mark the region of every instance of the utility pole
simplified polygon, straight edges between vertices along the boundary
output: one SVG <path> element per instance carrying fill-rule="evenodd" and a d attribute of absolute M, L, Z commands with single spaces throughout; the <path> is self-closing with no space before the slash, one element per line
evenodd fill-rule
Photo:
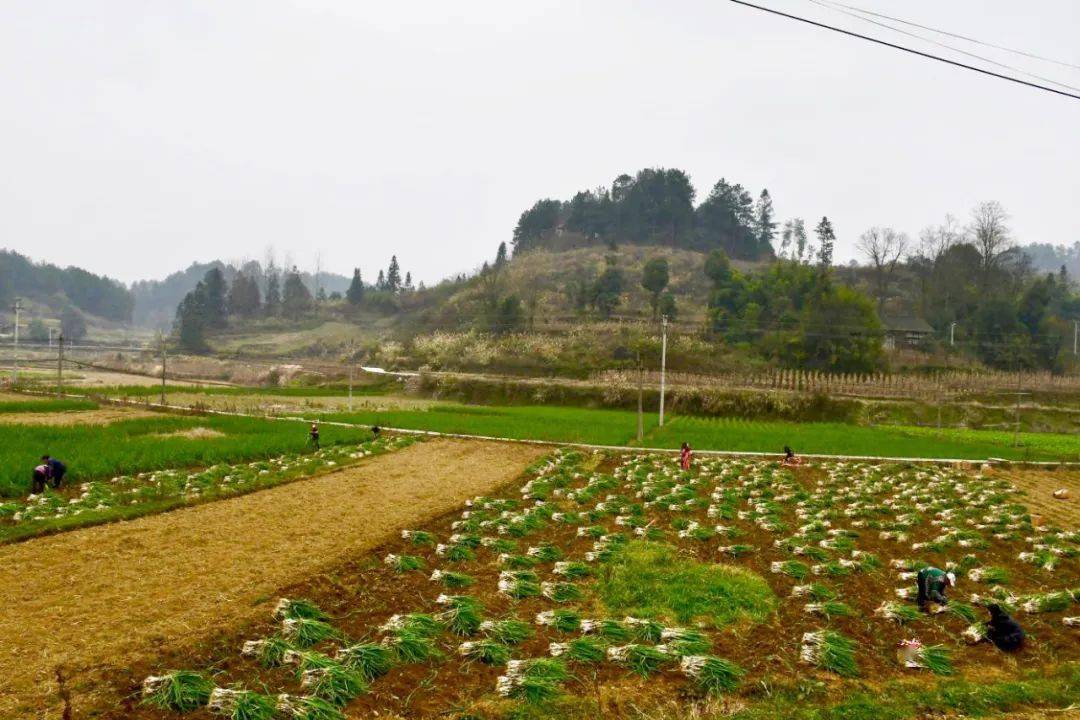
<path fill-rule="evenodd" d="M 1078 349 L 1080 349 L 1080 320 L 1074 320 L 1074 336 L 1073 353 L 1075 358 L 1078 354 Z"/>
<path fill-rule="evenodd" d="M 55 328 L 50 327 L 48 328 L 49 338 L 49 348 L 51 349 L 53 346 L 53 336 L 55 329 Z"/>
<path fill-rule="evenodd" d="M 353 347 L 354 341 L 350 339 L 348 360 L 349 366 L 349 375 L 348 398 L 348 409 L 351 413 L 353 409 L 353 387 L 354 365 Z"/>
<path fill-rule="evenodd" d="M 955 329 L 957 324 L 956 320 L 950 323 L 950 345 L 951 347 L 955 345 Z"/>
<path fill-rule="evenodd" d="M 644 428 L 643 419 L 643 385 L 644 373 L 640 350 L 637 352 L 638 368 L 638 397 L 637 420 L 637 439 L 639 443 L 643 441 Z"/>
<path fill-rule="evenodd" d="M 63 346 L 64 340 L 62 332 L 58 338 L 58 352 L 57 375 L 57 396 L 62 398 L 63 392 L 63 370 L 64 348 Z"/>
<path fill-rule="evenodd" d="M 665 387 L 666 377 L 666 334 L 668 323 L 668 319 L 666 315 L 662 317 L 662 348 L 661 369 L 660 390 L 659 413 L 659 427 L 663 427 L 664 423 Z"/>
<path fill-rule="evenodd" d="M 1021 385 L 1021 374 L 1018 362 L 1016 372 L 1017 380 L 1016 399 L 1014 409 L 1015 418 L 1014 431 L 1014 447 L 1019 447 L 1020 413 Z"/>
<path fill-rule="evenodd" d="M 13 337 L 14 341 L 13 360 L 13 385 L 18 383 L 18 350 L 19 330 L 20 312 L 22 308 L 21 298 L 16 297 L 13 307 L 15 320 L 14 325 L 14 333 Z"/>
<path fill-rule="evenodd" d="M 166 342 L 164 334 L 160 332 L 161 346 L 161 358 L 162 362 L 161 383 L 160 403 L 163 407 L 166 402 L 166 369 L 167 357 Z"/>

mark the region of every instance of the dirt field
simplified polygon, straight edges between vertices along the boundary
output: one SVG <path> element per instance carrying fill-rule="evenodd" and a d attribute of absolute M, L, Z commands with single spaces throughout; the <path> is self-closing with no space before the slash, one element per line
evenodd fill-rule
<path fill-rule="evenodd" d="M 125 523 L 96 527 L 0 548 L 0 634 L 7 649 L 0 656 L 0 718 L 81 718 L 83 709 L 115 707 L 118 698 L 104 697 L 109 687 L 94 680 L 101 673 L 204 641 L 256 616 L 264 616 L 276 590 L 309 577 L 383 541 L 397 531 L 457 508 L 465 498 L 489 491 L 517 477 L 529 462 L 545 453 L 545 449 L 516 445 L 442 440 L 423 443 L 333 474 L 232 499 Z"/>
<path fill-rule="evenodd" d="M 87 410 L 64 412 L 38 413 L 0 413 L 0 424 L 37 425 L 54 425 L 58 426 L 81 425 L 103 425 L 115 422 L 161 415 L 153 411 L 120 407 L 102 407 L 95 410 Z"/>
<path fill-rule="evenodd" d="M 1050 524 L 1068 528 L 1080 527 L 1080 470 L 1047 470 L 1005 469 L 996 473 L 1026 492 L 1023 502 L 1028 506 L 1032 513 L 1042 515 Z M 1068 489 L 1069 497 L 1063 500 L 1054 498 L 1053 493 L 1060 489 Z"/>

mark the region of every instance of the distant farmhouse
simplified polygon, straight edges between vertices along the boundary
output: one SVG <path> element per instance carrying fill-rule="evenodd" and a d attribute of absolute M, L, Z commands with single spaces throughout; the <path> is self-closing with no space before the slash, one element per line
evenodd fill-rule
<path fill-rule="evenodd" d="M 934 330 L 924 319 L 914 316 L 889 316 L 881 318 L 885 328 L 884 347 L 889 350 L 919 347 L 923 342 L 933 334 Z"/>

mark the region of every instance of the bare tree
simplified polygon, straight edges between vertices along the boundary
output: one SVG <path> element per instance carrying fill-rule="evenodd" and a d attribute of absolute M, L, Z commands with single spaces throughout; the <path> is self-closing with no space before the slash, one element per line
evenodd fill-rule
<path fill-rule="evenodd" d="M 878 301 L 878 310 L 881 310 L 888 292 L 888 288 L 900 260 L 908 249 L 909 241 L 907 235 L 890 228 L 875 227 L 868 230 L 862 234 L 856 244 L 856 248 L 867 257 L 874 269 L 875 291 Z"/>
<path fill-rule="evenodd" d="M 997 268 L 1003 256 L 1011 250 L 1013 246 L 1011 231 L 1008 225 L 1009 216 L 1000 203 L 996 201 L 989 201 L 978 204 L 972 213 L 972 221 L 967 229 L 969 237 L 979 251 L 982 265 L 982 275 L 984 282 L 993 270 Z"/>
<path fill-rule="evenodd" d="M 963 241 L 963 230 L 960 226 L 958 221 L 953 215 L 947 214 L 942 224 L 925 228 L 920 234 L 919 254 L 934 264 L 954 246 Z"/>

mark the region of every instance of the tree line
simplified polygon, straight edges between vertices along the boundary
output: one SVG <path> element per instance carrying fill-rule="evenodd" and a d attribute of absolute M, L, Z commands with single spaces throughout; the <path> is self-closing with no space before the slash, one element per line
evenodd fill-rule
<path fill-rule="evenodd" d="M 874 227 L 861 234 L 856 246 L 867 261 L 863 268 L 848 268 L 843 275 L 851 284 L 865 288 L 874 297 L 878 311 L 884 317 L 913 314 L 926 320 L 935 331 L 925 349 L 965 350 L 990 367 L 1002 369 L 1043 369 L 1061 372 L 1072 359 L 1074 321 L 1080 318 L 1080 302 L 1065 264 L 1053 272 L 1035 271 L 1029 249 L 1017 244 L 1008 214 L 999 202 L 978 203 L 965 224 L 948 215 L 942 223 L 925 228 L 916 240 L 890 227 Z"/>
<path fill-rule="evenodd" d="M 75 323 L 73 316 L 78 314 L 76 310 L 117 322 L 126 323 L 132 321 L 133 299 L 131 292 L 121 283 L 104 276 L 100 276 L 75 267 L 62 268 L 48 263 L 35 263 L 21 254 L 6 250 L 0 250 L 0 305 L 7 307 L 18 297 L 30 298 L 45 304 L 54 305 L 59 298 L 60 312 L 69 318 L 69 323 Z"/>
<path fill-rule="evenodd" d="M 567 201 L 542 199 L 521 214 L 513 234 L 514 252 L 537 248 L 557 249 L 574 245 L 630 243 L 673 247 L 707 252 L 719 248 L 734 259 L 753 260 L 773 258 L 778 225 L 772 199 L 767 189 L 761 191 L 756 198 L 741 185 L 720 179 L 701 203 L 695 205 L 696 191 L 687 174 L 679 169 L 646 168 L 633 175 L 621 174 L 609 186 L 579 192 Z"/>
<path fill-rule="evenodd" d="M 224 329 L 233 321 L 280 317 L 295 321 L 307 316 L 323 303 L 343 301 L 352 306 L 358 306 L 367 301 L 378 301 L 415 290 L 410 271 L 403 276 L 396 256 L 392 256 L 388 269 L 379 271 L 375 285 L 365 285 L 359 268 L 355 268 L 346 292 L 333 291 L 328 294 L 320 284 L 313 293 L 296 266 L 284 272 L 279 271 L 272 259 L 264 267 L 256 263 L 248 263 L 233 271 L 231 283 L 220 265 L 213 265 L 190 291 L 186 293 L 176 308 L 173 331 L 181 347 L 189 352 L 203 352 L 207 349 L 206 336 L 211 332 Z"/>

